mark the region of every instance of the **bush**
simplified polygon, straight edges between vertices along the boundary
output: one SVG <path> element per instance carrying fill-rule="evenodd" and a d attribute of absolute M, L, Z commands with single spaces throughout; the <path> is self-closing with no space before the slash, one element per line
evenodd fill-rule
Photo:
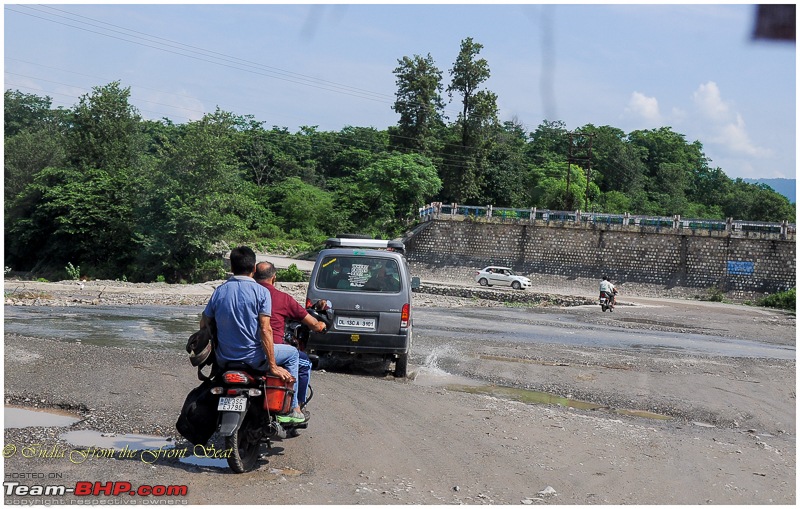
<path fill-rule="evenodd" d="M 76 281 L 80 279 L 80 266 L 75 266 L 69 261 L 66 267 L 65 267 L 68 277 L 72 280 Z"/>
<path fill-rule="evenodd" d="M 796 288 L 783 292 L 779 292 L 768 296 L 758 301 L 757 304 L 764 307 L 770 307 L 794 311 L 796 310 Z"/>
<path fill-rule="evenodd" d="M 725 295 L 723 291 L 720 288 L 715 287 L 708 289 L 708 294 L 705 300 L 713 302 L 723 302 Z"/>
<path fill-rule="evenodd" d="M 277 280 L 281 282 L 302 282 L 306 280 L 304 272 L 299 269 L 296 264 L 292 264 L 286 269 L 281 269 L 277 270 Z"/>

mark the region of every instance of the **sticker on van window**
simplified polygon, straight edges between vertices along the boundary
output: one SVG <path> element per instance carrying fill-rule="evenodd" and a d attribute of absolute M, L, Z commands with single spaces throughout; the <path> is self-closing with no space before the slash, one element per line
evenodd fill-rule
<path fill-rule="evenodd" d="M 369 277 L 369 265 L 365 264 L 352 264 L 349 276 L 349 280 L 351 287 L 363 287 Z"/>
<path fill-rule="evenodd" d="M 335 262 L 337 259 L 335 258 L 333 258 L 331 259 L 322 265 L 323 269 L 324 268 Z"/>

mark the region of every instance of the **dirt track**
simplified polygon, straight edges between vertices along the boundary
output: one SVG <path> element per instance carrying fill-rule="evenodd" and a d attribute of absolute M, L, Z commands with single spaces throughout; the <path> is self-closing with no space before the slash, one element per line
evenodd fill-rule
<path fill-rule="evenodd" d="M 796 502 L 795 361 L 649 354 L 624 350 L 537 345 L 506 345 L 501 355 L 484 345 L 457 345 L 463 361 L 448 360 L 447 372 L 471 377 L 466 381 L 424 364 L 439 340 L 416 335 L 411 380 L 350 373 L 314 372 L 313 424 L 302 436 L 276 443 L 255 472 L 235 476 L 217 465 L 199 466 L 165 458 L 151 465 L 137 459 L 93 459 L 77 465 L 63 459 L 24 458 L 18 453 L 5 459 L 5 473 L 60 473 L 66 485 L 80 480 L 187 485 L 189 504 L 253 503 L 284 504 L 756 504 Z M 195 385 L 192 369 L 181 354 L 106 348 L 5 335 L 5 390 L 7 402 L 78 407 L 85 421 L 74 426 L 111 433 L 174 435 L 174 422 L 184 395 Z M 742 306 L 628 297 L 613 316 L 592 308 L 558 309 L 564 316 L 595 327 L 607 323 L 641 330 L 710 331 L 720 336 L 795 346 L 795 316 Z M 610 409 L 590 411 L 521 402 L 448 388 L 449 384 L 476 385 L 476 379 L 503 385 L 553 391 L 622 408 L 647 410 L 672 416 L 663 420 L 616 414 Z M 33 442 L 64 447 L 56 438 L 63 428 L 5 430 L 6 446 Z M 60 378 L 53 379 L 54 366 L 64 366 Z"/>

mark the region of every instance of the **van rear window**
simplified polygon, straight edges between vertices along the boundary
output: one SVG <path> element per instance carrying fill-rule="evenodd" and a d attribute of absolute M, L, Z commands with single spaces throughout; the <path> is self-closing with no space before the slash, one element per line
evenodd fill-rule
<path fill-rule="evenodd" d="M 323 259 L 317 275 L 316 286 L 321 289 L 348 291 L 392 293 L 400 292 L 402 284 L 397 260 L 387 258 L 360 256 L 330 256 Z"/>

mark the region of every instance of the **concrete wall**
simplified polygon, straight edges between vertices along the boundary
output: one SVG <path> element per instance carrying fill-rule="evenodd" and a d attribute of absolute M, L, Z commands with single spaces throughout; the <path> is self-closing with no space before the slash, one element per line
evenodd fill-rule
<path fill-rule="evenodd" d="M 762 295 L 795 287 L 796 252 L 794 240 L 782 240 L 776 235 L 734 237 L 724 232 L 693 231 L 636 227 L 609 227 L 566 224 L 491 224 L 478 222 L 433 220 L 423 224 L 406 241 L 408 261 L 447 272 L 448 268 L 461 267 L 479 268 L 491 264 L 508 266 L 523 274 L 545 274 L 576 278 L 599 278 L 605 275 L 618 284 L 627 282 L 698 289 L 717 288 L 733 296 L 746 297 Z"/>

